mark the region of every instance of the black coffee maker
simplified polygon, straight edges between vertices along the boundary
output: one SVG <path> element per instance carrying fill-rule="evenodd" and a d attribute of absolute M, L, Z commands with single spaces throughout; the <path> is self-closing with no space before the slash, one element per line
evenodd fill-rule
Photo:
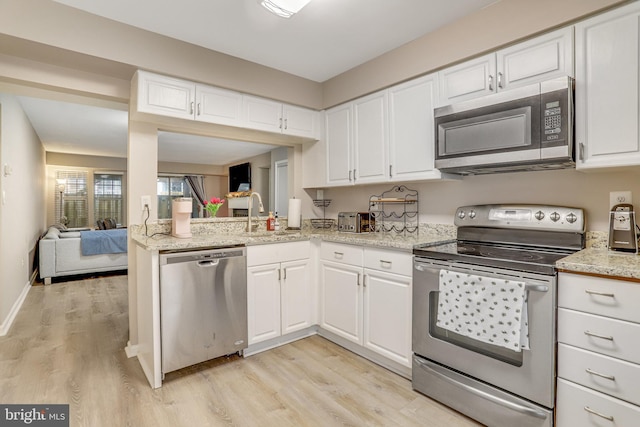
<path fill-rule="evenodd" d="M 636 226 L 635 215 L 632 204 L 618 204 L 613 207 L 610 213 L 609 236 L 609 241 L 608 248 L 612 250 L 635 253 L 638 253 L 638 238 Z"/>

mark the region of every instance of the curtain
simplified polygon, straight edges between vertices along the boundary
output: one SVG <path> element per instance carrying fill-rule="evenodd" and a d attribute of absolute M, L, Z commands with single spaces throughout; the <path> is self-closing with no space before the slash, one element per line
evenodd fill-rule
<path fill-rule="evenodd" d="M 189 185 L 192 191 L 192 193 L 197 199 L 203 206 L 206 199 L 207 200 L 206 192 L 204 186 L 204 176 L 188 175 L 184 177 L 186 181 Z"/>

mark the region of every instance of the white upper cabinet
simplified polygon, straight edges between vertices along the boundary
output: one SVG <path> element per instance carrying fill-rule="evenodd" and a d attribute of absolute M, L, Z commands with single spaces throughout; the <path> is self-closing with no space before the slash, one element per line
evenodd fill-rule
<path fill-rule="evenodd" d="M 442 178 L 440 172 L 434 168 L 434 110 L 437 100 L 437 73 L 410 81 L 339 106 L 326 111 L 325 130 L 327 161 L 327 185 L 331 186 Z"/>
<path fill-rule="evenodd" d="M 319 139 L 319 130 L 320 112 L 277 102 L 228 90 L 155 74 L 139 70 L 134 78 L 134 93 L 137 98 L 136 102 L 137 112 L 194 120 L 210 123 L 247 128 L 314 139 Z"/>
<path fill-rule="evenodd" d="M 239 93 L 222 89 L 201 85 L 196 85 L 196 103 L 195 120 L 232 126 L 240 126 L 242 122 L 242 95 Z"/>
<path fill-rule="evenodd" d="M 383 91 L 359 99 L 353 102 L 354 128 L 354 154 L 353 175 L 355 183 L 368 183 L 385 181 L 388 176 L 388 124 L 387 91 Z"/>
<path fill-rule="evenodd" d="M 250 128 L 285 134 L 318 139 L 318 125 L 320 113 L 316 111 L 280 103 L 262 98 L 245 95 L 243 98 L 244 112 L 247 125 Z"/>
<path fill-rule="evenodd" d="M 577 162 L 576 167 L 583 170 L 597 168 L 640 165 L 640 141 L 639 128 L 640 106 L 640 3 L 635 2 L 628 5 L 576 24 L 576 85 L 575 91 Z"/>
<path fill-rule="evenodd" d="M 327 184 L 331 186 L 352 184 L 353 180 L 352 141 L 352 122 L 353 108 L 351 103 L 328 109 L 325 115 L 326 136 L 326 155 L 327 177 Z"/>
<path fill-rule="evenodd" d="M 389 178 L 394 181 L 402 181 L 420 179 L 441 178 L 440 172 L 434 166 L 434 108 L 438 98 L 437 93 L 437 75 L 433 74 L 413 80 L 389 89 L 388 97 L 389 109 Z"/>
<path fill-rule="evenodd" d="M 137 94 L 137 111 L 147 113 L 189 119 L 194 119 L 195 103 L 195 84 L 191 82 L 158 75 L 141 71 L 137 71 L 137 78 L 138 89 Z"/>
<path fill-rule="evenodd" d="M 439 72 L 440 90 L 440 105 L 446 105 L 471 99 L 511 88 L 522 86 L 557 77 L 574 75 L 573 56 L 573 27 L 568 27 L 526 41 L 495 52 L 457 65 L 443 70 Z"/>

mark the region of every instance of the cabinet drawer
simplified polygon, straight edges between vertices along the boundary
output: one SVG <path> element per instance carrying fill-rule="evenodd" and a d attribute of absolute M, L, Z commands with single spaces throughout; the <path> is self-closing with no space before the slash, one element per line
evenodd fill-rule
<path fill-rule="evenodd" d="M 363 248 L 359 246 L 340 244 L 329 242 L 322 242 L 320 252 L 321 259 L 331 261 L 343 263 L 352 265 L 361 266 L 363 265 Z"/>
<path fill-rule="evenodd" d="M 589 276 L 562 273 L 559 280 L 558 291 L 558 306 L 629 321 L 640 323 L 640 284 L 635 283 Z"/>
<path fill-rule="evenodd" d="M 247 246 L 247 265 L 250 266 L 260 265 L 283 262 L 310 258 L 310 241 L 299 241 L 297 242 L 291 242 L 271 244 L 251 246 Z"/>
<path fill-rule="evenodd" d="M 558 379 L 557 388 L 556 427 L 573 427 L 577 426 L 584 427 L 601 427 L 605 426 L 628 427 L 636 426 L 640 417 L 640 408 L 636 406 L 608 396 L 562 379 Z"/>
<path fill-rule="evenodd" d="M 563 344 L 558 344 L 558 376 L 576 383 L 635 404 L 640 404 L 640 365 L 638 365 Z"/>
<path fill-rule="evenodd" d="M 366 248 L 364 250 L 364 267 L 366 268 L 388 272 L 408 276 L 412 276 L 412 268 L 413 258 L 412 254 L 404 252 Z"/>
<path fill-rule="evenodd" d="M 603 317 L 560 308 L 558 312 L 558 342 L 567 344 L 635 363 L 640 363 L 640 342 L 638 338 L 640 334 L 640 325 L 633 323 Z"/>

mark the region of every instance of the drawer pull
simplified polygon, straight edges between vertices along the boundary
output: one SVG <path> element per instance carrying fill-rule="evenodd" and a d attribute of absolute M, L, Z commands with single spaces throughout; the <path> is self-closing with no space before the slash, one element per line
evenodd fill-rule
<path fill-rule="evenodd" d="M 613 298 L 616 296 L 612 293 L 608 293 L 590 290 L 588 289 L 587 289 L 584 291 L 588 294 L 593 295 L 603 296 Z"/>
<path fill-rule="evenodd" d="M 584 331 L 584 334 L 590 336 L 598 338 L 607 340 L 611 341 L 615 340 L 613 336 L 606 336 L 593 333 L 589 331 Z"/>
<path fill-rule="evenodd" d="M 614 421 L 614 417 L 605 415 L 593 410 L 587 406 L 586 407 L 585 405 L 584 410 L 590 413 L 600 417 L 609 421 Z"/>
<path fill-rule="evenodd" d="M 380 263 L 382 267 L 391 268 L 392 264 L 392 262 L 391 261 L 381 260 L 380 259 Z"/>
<path fill-rule="evenodd" d="M 335 258 L 340 259 L 342 259 L 344 255 L 342 252 L 334 252 Z"/>
<path fill-rule="evenodd" d="M 608 380 L 615 381 L 615 376 L 611 375 L 607 375 L 599 373 L 588 368 L 586 368 L 585 371 L 590 374 L 593 375 L 603 378 Z"/>

